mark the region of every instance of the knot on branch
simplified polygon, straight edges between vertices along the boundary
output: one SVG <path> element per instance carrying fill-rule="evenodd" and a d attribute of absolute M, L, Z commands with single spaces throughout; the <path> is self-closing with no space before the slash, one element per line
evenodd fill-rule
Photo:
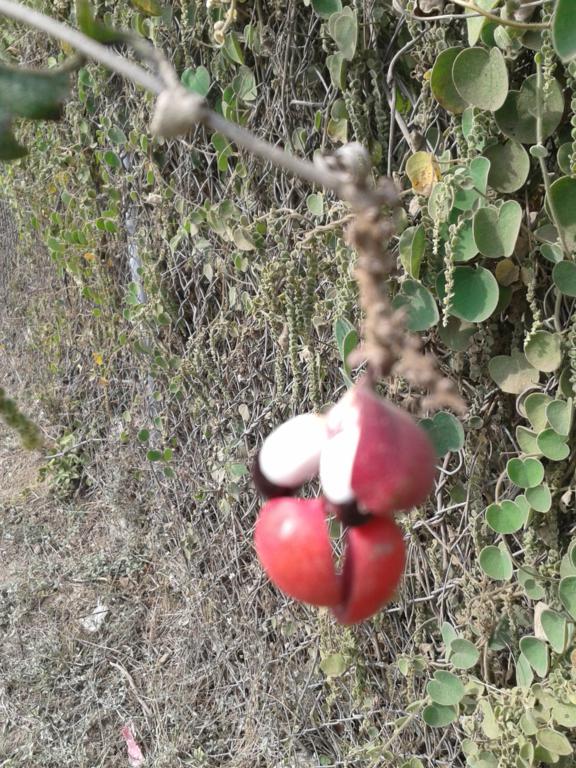
<path fill-rule="evenodd" d="M 161 92 L 157 98 L 154 112 L 150 126 L 151 133 L 156 136 L 166 138 L 173 138 L 187 134 L 194 126 L 201 122 L 205 114 L 206 102 L 202 97 L 189 91 L 178 83 L 172 85 Z"/>
<path fill-rule="evenodd" d="M 331 155 L 317 155 L 314 159 L 314 164 L 321 173 L 330 175 L 333 179 L 329 184 L 323 184 L 332 188 L 341 199 L 350 203 L 352 207 L 359 211 L 385 206 L 389 208 L 397 208 L 401 203 L 398 191 L 392 179 L 385 177 L 381 178 L 375 187 L 372 176 L 370 155 L 367 150 L 358 142 L 352 142 L 342 146 Z"/>

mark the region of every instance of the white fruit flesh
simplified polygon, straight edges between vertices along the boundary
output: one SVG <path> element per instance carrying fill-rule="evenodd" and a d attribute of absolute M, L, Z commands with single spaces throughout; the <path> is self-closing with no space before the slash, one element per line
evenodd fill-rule
<path fill-rule="evenodd" d="M 353 501 L 355 497 L 352 487 L 352 472 L 360 438 L 359 419 L 359 414 L 354 402 L 354 397 L 349 393 L 329 413 L 327 419 L 327 426 L 329 437 L 322 450 L 320 461 L 320 479 L 323 491 L 327 499 L 334 504 L 341 505 Z"/>
<path fill-rule="evenodd" d="M 315 414 L 303 414 L 290 419 L 272 432 L 264 442 L 259 457 L 259 467 L 265 478 L 272 484 L 284 487 L 295 488 L 314 477 L 318 471 L 322 447 L 326 439 L 325 418 Z"/>

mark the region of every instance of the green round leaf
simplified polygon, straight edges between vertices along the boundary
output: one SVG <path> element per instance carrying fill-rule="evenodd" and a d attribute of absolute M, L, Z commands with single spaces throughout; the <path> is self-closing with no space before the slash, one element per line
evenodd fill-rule
<path fill-rule="evenodd" d="M 358 29 L 356 13 L 349 7 L 345 7 L 341 12 L 331 14 L 328 24 L 328 30 L 338 48 L 345 60 L 350 61 L 354 58 L 357 44 Z"/>
<path fill-rule="evenodd" d="M 561 579 L 559 587 L 559 597 L 562 604 L 572 619 L 576 619 L 576 576 L 568 576 Z"/>
<path fill-rule="evenodd" d="M 572 297 L 576 297 L 576 263 L 569 261 L 561 261 L 555 265 L 552 273 L 552 277 L 555 285 L 562 294 Z"/>
<path fill-rule="evenodd" d="M 507 473 L 511 481 L 518 486 L 526 489 L 540 485 L 544 477 L 544 467 L 538 459 L 532 458 L 521 459 L 517 458 L 513 458 L 508 461 L 507 468 Z"/>
<path fill-rule="evenodd" d="M 529 503 L 525 494 L 518 494 L 514 499 L 514 503 L 528 516 L 531 508 Z"/>
<path fill-rule="evenodd" d="M 519 394 L 532 385 L 537 383 L 539 378 L 539 373 L 527 360 L 523 353 L 516 350 L 509 356 L 497 356 L 491 359 L 488 364 L 488 368 L 490 376 L 503 392 L 514 394 Z"/>
<path fill-rule="evenodd" d="M 569 176 L 572 172 L 571 165 L 571 159 L 573 150 L 573 146 L 572 142 L 564 142 L 559 148 L 557 154 L 557 163 L 562 173 Z"/>
<path fill-rule="evenodd" d="M 576 57 L 576 26 L 574 16 L 574 6 L 572 0 L 557 0 L 552 21 L 552 41 L 554 48 L 560 59 L 564 62 L 570 61 Z"/>
<path fill-rule="evenodd" d="M 417 280 L 419 276 L 421 264 L 424 256 L 426 244 L 425 229 L 423 225 L 415 227 L 409 227 L 405 229 L 400 238 L 399 245 L 400 260 L 407 274 L 411 277 Z"/>
<path fill-rule="evenodd" d="M 204 97 L 208 94 L 211 84 L 211 80 L 209 71 L 204 66 L 200 66 L 195 69 L 188 68 L 184 70 L 181 76 L 181 81 L 186 88 L 192 92 Z"/>
<path fill-rule="evenodd" d="M 566 736 L 550 728 L 543 728 L 536 733 L 536 739 L 538 744 L 553 755 L 567 756 L 573 754 L 573 749 Z"/>
<path fill-rule="evenodd" d="M 550 510 L 552 498 L 550 490 L 546 483 L 535 487 L 526 489 L 526 498 L 531 508 L 540 513 L 546 513 Z"/>
<path fill-rule="evenodd" d="M 509 200 L 500 207 L 490 206 L 479 209 L 474 216 L 473 229 L 475 242 L 481 254 L 490 258 L 504 258 L 512 256 L 518 237 L 522 220 L 522 207 L 515 201 Z"/>
<path fill-rule="evenodd" d="M 484 154 L 490 161 L 490 172 L 488 178 L 489 185 L 497 191 L 507 194 L 515 192 L 525 185 L 530 169 L 530 158 L 523 145 L 512 139 L 502 144 L 496 144 L 486 148 Z"/>
<path fill-rule="evenodd" d="M 562 461 L 567 458 L 570 452 L 569 446 L 565 442 L 566 438 L 559 435 L 552 429 L 547 429 L 538 434 L 538 446 L 540 450 L 545 457 L 554 461 Z"/>
<path fill-rule="evenodd" d="M 573 401 L 571 397 L 566 400 L 555 400 L 548 404 L 546 410 L 547 419 L 550 425 L 558 435 L 567 437 L 570 433 L 572 423 L 573 411 Z"/>
<path fill-rule="evenodd" d="M 312 7 L 317 14 L 324 18 L 327 18 L 333 14 L 342 10 L 342 5 L 341 0 L 312 0 Z"/>
<path fill-rule="evenodd" d="M 481 109 L 492 111 L 498 110 L 505 103 L 508 92 L 508 73 L 505 60 L 501 52 L 496 48 L 487 49 L 476 47 L 464 49 L 456 58 L 453 65 L 452 75 L 457 91 L 464 101 Z"/>
<path fill-rule="evenodd" d="M 528 597 L 533 600 L 540 600 L 546 597 L 546 593 L 542 586 L 538 581 L 535 574 L 532 569 L 524 568 L 519 568 L 517 573 L 518 581 L 524 589 Z M 516 500 L 518 504 L 518 496 Z"/>
<path fill-rule="evenodd" d="M 109 167 L 117 169 L 122 167 L 122 163 L 118 155 L 112 151 L 109 150 L 104 153 L 104 161 Z"/>
<path fill-rule="evenodd" d="M 337 653 L 335 654 L 331 654 L 323 658 L 319 666 L 323 673 L 328 677 L 340 677 L 346 670 L 348 665 L 343 655 Z"/>
<path fill-rule="evenodd" d="M 552 710 L 552 717 L 556 723 L 565 727 L 572 729 L 576 727 L 576 705 L 572 704 L 568 704 L 561 702 L 555 701 Z M 567 639 L 566 649 L 571 641 Z"/>
<path fill-rule="evenodd" d="M 435 703 L 433 703 L 425 707 L 422 715 L 425 722 L 430 728 L 436 728 L 445 727 L 457 719 L 457 707 L 445 706 Z"/>
<path fill-rule="evenodd" d="M 445 645 L 447 653 L 449 653 L 451 646 L 452 641 L 458 637 L 456 631 L 452 625 L 448 622 L 443 622 L 440 628 L 441 633 L 443 641 Z"/>
<path fill-rule="evenodd" d="M 454 47 L 442 51 L 436 59 L 432 70 L 430 82 L 431 89 L 434 96 L 440 105 L 445 109 L 454 114 L 461 114 L 468 105 L 466 101 L 460 96 L 453 81 L 452 72 L 453 65 L 456 58 L 464 49 L 460 47 Z"/>
<path fill-rule="evenodd" d="M 506 549 L 491 545 L 484 548 L 480 553 L 479 558 L 479 562 L 482 569 L 490 578 L 500 581 L 506 581 L 510 579 L 513 572 L 513 564 L 510 556 Z"/>
<path fill-rule="evenodd" d="M 465 222 L 459 229 L 453 245 L 453 258 L 456 263 L 460 263 L 469 261 L 475 257 L 478 253 L 478 249 L 475 242 L 473 232 L 473 222 L 470 220 Z"/>
<path fill-rule="evenodd" d="M 568 623 L 565 617 L 549 609 L 545 609 L 541 615 L 541 620 L 542 628 L 550 645 L 555 652 L 560 654 L 565 652 L 568 642 L 569 635 L 568 628 Z"/>
<path fill-rule="evenodd" d="M 573 385 L 571 381 L 571 372 L 569 368 L 565 368 L 560 375 L 559 382 L 559 394 L 571 399 L 576 394 L 576 390 Z"/>
<path fill-rule="evenodd" d="M 422 419 L 419 423 L 427 432 L 434 446 L 439 457 L 442 457 L 450 451 L 458 451 L 464 446 L 464 430 L 459 420 L 449 412 L 441 411 L 436 414 L 433 418 Z"/>
<path fill-rule="evenodd" d="M 526 657 L 521 652 L 516 662 L 516 679 L 518 687 L 526 688 L 531 687 L 534 677 L 532 669 Z"/>
<path fill-rule="evenodd" d="M 401 291 L 394 299 L 392 304 L 394 309 L 404 309 L 407 317 L 406 321 L 406 325 L 409 330 L 413 332 L 426 330 L 436 324 L 439 319 L 439 313 L 437 305 L 431 293 L 420 283 L 414 280 L 408 279 L 402 283 Z"/>
<path fill-rule="evenodd" d="M 427 684 L 427 693 L 434 702 L 441 705 L 450 706 L 454 706 L 459 704 L 465 694 L 464 686 L 457 676 L 447 671 L 436 671 L 434 675 L 434 679 Z"/>
<path fill-rule="evenodd" d="M 344 58 L 341 53 L 337 52 L 326 57 L 326 65 L 330 74 L 330 78 L 333 86 L 339 90 L 343 90 L 345 87 L 345 73 L 346 71 Z"/>
<path fill-rule="evenodd" d="M 307 207 L 310 212 L 313 216 L 320 217 L 324 215 L 324 196 L 319 193 L 313 193 L 307 196 L 306 203 Z"/>
<path fill-rule="evenodd" d="M 527 454 L 540 454 L 537 442 L 537 433 L 523 426 L 518 426 L 516 429 L 516 439 L 522 453 Z"/>
<path fill-rule="evenodd" d="M 497 533 L 508 534 L 514 533 L 521 529 L 526 522 L 528 515 L 528 511 L 523 507 L 518 506 L 514 501 L 506 500 L 499 504 L 494 503 L 489 506 L 486 511 L 486 519 L 490 527 Z"/>
<path fill-rule="evenodd" d="M 468 669 L 476 665 L 479 658 L 479 652 L 475 645 L 469 641 L 461 638 L 456 638 L 451 642 L 450 649 L 450 662 L 456 669 Z"/>
<path fill-rule="evenodd" d="M 542 678 L 547 675 L 549 663 L 548 648 L 545 642 L 533 636 L 526 636 L 520 639 L 520 649 L 528 661 L 530 665 L 538 675 Z"/>
<path fill-rule="evenodd" d="M 475 325 L 464 322 L 455 317 L 449 317 L 447 325 L 441 324 L 438 329 L 438 333 L 443 343 L 450 349 L 454 351 L 463 351 L 467 349 L 470 343 L 472 336 L 476 333 L 477 329 Z"/>
<path fill-rule="evenodd" d="M 467 27 L 468 45 L 472 47 L 476 45 L 487 23 L 487 19 L 483 16 L 467 11 L 465 14 Z M 497 0 L 476 0 L 476 5 L 481 8 L 488 11 L 492 10 L 497 3 Z M 494 45 L 493 40 L 491 43 L 487 43 L 488 47 Z"/>
<path fill-rule="evenodd" d="M 543 257 L 547 260 L 554 264 L 556 264 L 562 261 L 564 257 L 564 254 L 560 246 L 556 244 L 545 243 L 540 246 L 540 251 Z"/>
<path fill-rule="evenodd" d="M 128 140 L 126 135 L 123 130 L 116 126 L 112 126 L 108 131 L 108 136 L 111 142 L 117 145 L 121 145 L 126 144 Z"/>
<path fill-rule="evenodd" d="M 566 176 L 557 180 L 551 185 L 547 202 L 548 206 L 553 206 L 554 212 L 562 231 L 564 239 L 568 248 L 572 251 L 576 250 L 576 178 Z"/>
<path fill-rule="evenodd" d="M 556 370 L 560 367 L 562 360 L 562 339 L 560 334 L 543 331 L 538 331 L 531 335 L 528 341 L 525 345 L 524 351 L 527 359 L 537 370 L 545 372 L 551 372 Z"/>
<path fill-rule="evenodd" d="M 463 266 L 454 268 L 453 278 L 454 282 L 454 294 L 451 304 L 450 314 L 470 322 L 482 322 L 492 315 L 497 306 L 499 298 L 499 289 L 498 284 L 492 273 L 483 267 L 472 268 Z"/>
<path fill-rule="evenodd" d="M 532 145 L 537 143 L 537 128 L 538 98 L 537 75 L 532 75 L 525 80 L 520 91 L 510 91 L 503 105 L 494 115 L 498 126 L 503 134 L 522 143 Z M 556 79 L 552 78 L 550 89 L 546 93 L 542 101 L 543 119 L 543 140 L 547 139 L 556 129 L 561 121 L 564 110 L 564 98 L 561 86 Z"/>
<path fill-rule="evenodd" d="M 548 425 L 546 412 L 548 404 L 552 401 L 551 397 L 543 393 L 536 392 L 528 395 L 524 401 L 523 405 L 526 417 L 528 418 L 534 429 L 539 432 Z"/>
<path fill-rule="evenodd" d="M 469 188 L 464 188 L 459 184 L 454 199 L 454 207 L 460 210 L 465 211 L 472 210 L 480 199 L 486 194 L 490 169 L 490 161 L 485 157 L 480 156 L 471 160 L 468 168 L 469 180 L 472 186 Z"/>

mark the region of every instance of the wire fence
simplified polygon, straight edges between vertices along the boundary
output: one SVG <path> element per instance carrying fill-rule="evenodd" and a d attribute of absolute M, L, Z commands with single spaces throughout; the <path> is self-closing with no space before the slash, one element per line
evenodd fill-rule
<path fill-rule="evenodd" d="M 347 212 L 328 198 L 328 228 L 311 224 L 304 185 L 242 156 L 240 173 L 232 178 L 216 171 L 218 156 L 203 129 L 186 141 L 159 147 L 155 166 L 148 151 L 137 153 L 116 177 L 122 226 L 116 236 L 102 239 L 96 258 L 107 267 L 113 316 L 95 318 L 92 305 L 67 271 L 61 272 L 38 240 L 27 238 L 24 250 L 16 248 L 16 229 L 5 204 L 0 204 L 0 338 L 5 337 L 7 367 L 17 369 L 21 385 L 34 381 L 43 425 L 53 439 L 72 432 L 73 447 L 54 447 L 54 454 L 79 456 L 81 472 L 71 506 L 87 505 L 87 521 L 67 512 L 66 546 L 44 560 L 56 567 L 59 595 L 66 583 L 89 582 L 81 608 L 100 598 L 113 608 L 100 637 L 93 640 L 61 629 L 62 606 L 46 608 L 47 637 L 69 638 L 58 669 L 31 672 L 31 690 L 37 697 L 43 689 L 58 699 L 27 726 L 31 744 L 45 727 L 48 738 L 38 750 L 43 765 L 119 766 L 118 724 L 130 718 L 155 766 L 284 767 L 389 765 L 390 755 L 419 756 L 426 766 L 460 765 L 452 731 L 437 735 L 416 719 L 394 737 L 407 704 L 422 697 L 425 681 L 413 662 L 406 676 L 398 670 L 398 657 L 437 659 L 441 642 L 437 627 L 445 619 L 461 625 L 469 609 L 463 606 L 462 579 L 473 559 L 474 502 L 451 500 L 451 475 L 459 457 L 444 467 L 433 503 L 404 521 L 410 542 L 407 574 L 398 600 L 365 627 L 338 628 L 326 612 L 307 609 L 283 597 L 268 584 L 252 552 L 252 531 L 260 503 L 246 473 L 255 449 L 272 427 L 290 415 L 335 401 L 346 390 L 332 327 L 337 316 L 357 323 L 352 254 L 337 222 Z M 258 88 L 248 124 L 262 135 L 308 153 L 331 145 L 326 132 L 301 134 L 319 112 L 334 110 L 335 90 L 319 70 L 320 22 L 303 4 L 271 5 L 269 22 L 275 33 L 262 32 L 266 55 L 254 58 L 253 69 Z M 350 133 L 363 142 L 378 137 L 383 147 L 382 169 L 386 169 L 390 128 L 383 82 L 396 50 L 390 41 L 402 33 L 402 23 L 375 13 L 381 3 L 353 4 L 363 16 L 364 55 L 351 65 L 345 97 Z M 147 115 L 140 93 L 112 81 L 97 97 L 100 111 L 83 119 L 96 131 L 119 114 L 142 129 Z M 224 66 L 210 61 L 211 52 L 190 44 L 207 33 L 200 3 L 196 23 L 157 33 L 157 45 L 183 55 L 188 65 Z M 261 219 L 264 246 L 241 251 L 237 232 L 247 230 Z M 345 672 L 327 678 L 320 661 L 335 653 L 345 659 Z M 204 206 L 203 224 L 183 236 L 178 223 Z M 408 128 L 418 128 L 419 96 L 407 92 Z M 478 456 L 465 455 L 460 477 L 474 482 Z M 125 312 L 136 274 L 143 278 L 128 321 Z M 398 402 L 412 399 L 401 381 L 386 390 Z M 22 690 L 9 711 L 15 719 L 28 699 Z M 403 137 L 390 152 L 397 164 L 408 147 Z M 150 198 L 150 167 L 159 199 Z M 20 200 L 19 221 L 25 221 L 27 200 Z M 49 526 L 44 506 L 35 519 Z M 149 460 L 150 451 L 162 453 L 162 460 Z M 103 328 L 114 328 L 114 338 L 103 336 Z M 52 665 L 56 652 L 43 650 Z M 147 309 L 138 313 L 146 291 Z"/>

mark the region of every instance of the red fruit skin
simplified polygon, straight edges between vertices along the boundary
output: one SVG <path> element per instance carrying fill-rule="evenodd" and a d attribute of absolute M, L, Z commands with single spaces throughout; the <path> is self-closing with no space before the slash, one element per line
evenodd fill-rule
<path fill-rule="evenodd" d="M 342 599 L 342 579 L 335 570 L 323 499 L 275 498 L 263 505 L 255 527 L 255 548 L 262 566 L 272 582 L 285 593 L 298 600 L 317 606 L 336 606 Z"/>
<path fill-rule="evenodd" d="M 427 433 L 404 411 L 382 400 L 366 385 L 358 385 L 349 395 L 348 407 L 357 409 L 358 425 L 360 436 L 352 468 L 351 487 L 358 502 L 374 515 L 384 516 L 396 511 L 405 510 L 422 504 L 433 489 L 436 472 L 437 455 Z"/>
<path fill-rule="evenodd" d="M 401 530 L 392 520 L 385 518 L 373 518 L 362 526 L 349 528 L 346 533 L 347 538 L 343 572 L 343 602 L 333 610 L 338 621 L 343 624 L 353 624 L 369 618 L 391 599 L 400 581 L 405 563 L 405 547 Z"/>

